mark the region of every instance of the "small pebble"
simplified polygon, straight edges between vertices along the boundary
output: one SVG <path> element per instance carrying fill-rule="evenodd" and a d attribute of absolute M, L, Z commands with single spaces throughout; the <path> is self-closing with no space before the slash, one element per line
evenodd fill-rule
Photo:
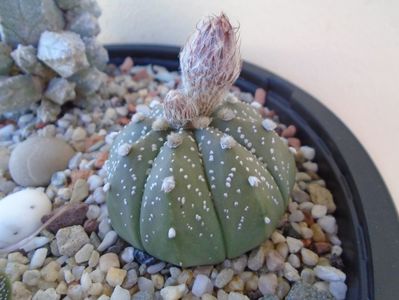
<path fill-rule="evenodd" d="M 94 249 L 94 246 L 91 244 L 85 244 L 75 255 L 75 260 L 78 264 L 89 261 L 90 258 Z"/>
<path fill-rule="evenodd" d="M 179 284 L 181 285 L 174 286 L 170 286 L 163 288 L 160 292 L 162 299 L 167 300 L 177 300 L 183 297 L 184 293 L 186 292 L 187 288 L 185 284 Z"/>
<path fill-rule="evenodd" d="M 312 161 L 315 157 L 315 149 L 311 147 L 307 146 L 302 146 L 300 149 L 300 150 L 305 158 L 310 161 Z"/>
<path fill-rule="evenodd" d="M 161 262 L 150 266 L 147 268 L 147 272 L 150 274 L 154 274 L 160 272 L 163 268 L 164 270 L 165 264 L 164 262 Z"/>
<path fill-rule="evenodd" d="M 290 253 L 297 253 L 303 246 L 303 242 L 301 240 L 294 238 L 290 237 L 286 237 L 288 238 L 286 239 Z"/>
<path fill-rule="evenodd" d="M 318 219 L 326 215 L 327 213 L 327 207 L 323 205 L 315 204 L 312 208 L 311 213 L 313 218 Z"/>
<path fill-rule="evenodd" d="M 228 284 L 232 279 L 234 274 L 234 271 L 231 269 L 223 269 L 217 276 L 215 280 L 215 286 L 218 288 L 222 288 Z"/>
<path fill-rule="evenodd" d="M 127 274 L 127 271 L 122 269 L 112 267 L 110 268 L 109 268 L 106 276 L 106 280 L 109 285 L 113 287 L 120 285 L 122 285 L 123 282 Z"/>
<path fill-rule="evenodd" d="M 284 276 L 287 280 L 292 281 L 298 281 L 300 280 L 300 276 L 298 272 L 290 263 L 286 262 L 284 265 L 284 271 L 283 269 Z"/>
<path fill-rule="evenodd" d="M 305 265 L 311 266 L 315 266 L 318 262 L 319 258 L 317 254 L 310 250 L 305 248 L 302 248 L 301 251 L 302 260 Z"/>
<path fill-rule="evenodd" d="M 336 232 L 336 222 L 335 218 L 329 215 L 328 215 L 320 218 L 317 222 L 324 231 L 328 233 L 333 234 Z"/>
<path fill-rule="evenodd" d="M 105 250 L 115 243 L 118 238 L 118 236 L 116 232 L 114 231 L 109 231 L 105 236 L 103 240 L 99 246 L 98 246 L 97 250 L 101 252 Z"/>
<path fill-rule="evenodd" d="M 102 255 L 99 260 L 99 269 L 103 272 L 107 272 L 109 268 L 113 267 L 118 268 L 120 267 L 120 264 L 118 256 L 114 253 L 107 253 L 103 255 Z"/>
<path fill-rule="evenodd" d="M 112 293 L 110 300 L 129 300 L 131 299 L 129 291 L 120 287 L 121 286 L 116 286 Z"/>
<path fill-rule="evenodd" d="M 45 260 L 47 256 L 48 250 L 47 248 L 40 248 L 35 251 L 31 259 L 30 265 L 30 269 L 36 269 L 42 267 Z"/>
<path fill-rule="evenodd" d="M 144 277 L 139 277 L 138 280 L 138 286 L 140 291 L 145 291 L 150 293 L 154 293 L 154 283 L 150 280 Z"/>
<path fill-rule="evenodd" d="M 89 238 L 81 225 L 76 225 L 68 227 L 58 230 L 56 236 L 57 244 L 60 254 L 65 255 L 70 257 L 75 255 L 79 251 L 81 247 L 90 242 Z"/>
<path fill-rule="evenodd" d="M 329 290 L 334 297 L 338 300 L 344 300 L 346 297 L 347 290 L 347 286 L 344 282 L 338 281 L 332 281 L 334 282 L 330 282 L 329 289 Z"/>
<path fill-rule="evenodd" d="M 346 279 L 346 275 L 340 270 L 336 268 L 329 266 L 321 266 L 319 265 L 314 268 L 315 275 L 319 278 L 323 280 L 331 282 L 334 281 L 340 281 L 344 282 Z"/>
<path fill-rule="evenodd" d="M 263 295 L 275 294 L 278 284 L 278 282 L 276 274 L 272 273 L 268 273 L 268 274 L 261 275 L 259 278 L 258 285 L 259 289 Z"/>
<path fill-rule="evenodd" d="M 192 289 L 192 292 L 195 296 L 200 297 L 204 294 L 208 293 L 212 293 L 213 287 L 213 285 L 211 281 L 207 276 L 200 274 L 196 276 Z"/>

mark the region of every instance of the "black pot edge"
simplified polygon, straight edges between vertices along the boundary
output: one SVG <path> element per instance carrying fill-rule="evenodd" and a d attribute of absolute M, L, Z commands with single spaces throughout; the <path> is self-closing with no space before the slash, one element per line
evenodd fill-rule
<path fill-rule="evenodd" d="M 341 179 L 357 213 L 357 220 L 353 223 L 358 224 L 357 233 L 359 246 L 365 248 L 361 259 L 364 263 L 361 269 L 369 275 L 364 277 L 360 286 L 368 290 L 361 293 L 363 299 L 394 299 L 399 292 L 399 285 L 397 280 L 399 273 L 399 264 L 397 260 L 399 251 L 399 228 L 398 215 L 390 195 L 377 169 L 368 154 L 350 130 L 328 109 L 312 96 L 278 76 L 266 70 L 249 63 L 244 63 L 242 72 L 238 84 L 244 85 L 248 84 L 271 89 L 288 101 L 281 103 L 285 110 L 292 110 L 298 113 L 323 140 L 321 144 L 325 146 L 324 152 L 329 154 L 338 166 L 342 175 Z M 111 57 L 121 58 L 134 55 L 136 63 L 156 63 L 159 58 L 159 64 L 174 69 L 178 68 L 178 54 L 180 48 L 172 46 L 154 45 L 107 45 Z"/>

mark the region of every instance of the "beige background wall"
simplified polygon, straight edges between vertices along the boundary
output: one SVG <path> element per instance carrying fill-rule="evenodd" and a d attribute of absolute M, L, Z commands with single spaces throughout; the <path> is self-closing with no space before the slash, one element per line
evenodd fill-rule
<path fill-rule="evenodd" d="M 315 96 L 340 117 L 361 141 L 377 165 L 384 177 L 399 208 L 399 133 L 399 1 L 395 0 L 251 0 L 244 1 L 232 0 L 200 0 L 196 1 L 180 0 L 99 0 L 104 15 L 99 19 L 102 30 L 100 40 L 104 43 L 149 43 L 182 45 L 200 18 L 205 15 L 216 14 L 222 10 L 226 12 L 234 24 L 240 24 L 242 52 L 243 58 L 271 70 L 296 84 Z"/>

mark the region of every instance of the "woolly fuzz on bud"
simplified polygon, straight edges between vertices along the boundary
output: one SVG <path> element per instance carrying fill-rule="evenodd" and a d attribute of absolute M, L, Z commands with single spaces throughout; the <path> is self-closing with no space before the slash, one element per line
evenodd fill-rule
<path fill-rule="evenodd" d="M 215 16 L 207 18 L 201 21 L 197 28 L 197 30 L 190 38 L 180 54 L 180 63 L 182 74 L 183 87 L 186 94 L 193 98 L 199 109 L 199 114 L 209 116 L 221 102 L 229 89 L 238 77 L 241 69 L 241 61 L 236 32 L 223 12 L 220 16 Z"/>
<path fill-rule="evenodd" d="M 164 113 L 165 117 L 171 126 L 177 128 L 181 128 L 196 117 L 198 116 L 198 111 L 196 105 L 185 96 L 181 91 L 177 90 L 171 90 L 166 95 L 163 103 L 164 109 Z"/>

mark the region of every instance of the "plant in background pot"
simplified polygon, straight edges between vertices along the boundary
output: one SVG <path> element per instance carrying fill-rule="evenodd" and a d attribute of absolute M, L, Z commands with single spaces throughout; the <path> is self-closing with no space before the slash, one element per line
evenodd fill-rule
<path fill-rule="evenodd" d="M 28 108 L 37 101 L 42 101 L 37 114 L 43 122 L 54 121 L 61 110 L 60 106 L 69 101 L 91 99 L 100 88 L 105 78 L 104 70 L 108 61 L 108 54 L 104 47 L 95 40 L 100 31 L 97 19 L 102 12 L 95 0 L 72 1 L 58 0 L 41 0 L 23 1 L 5 0 L 0 2 L 0 113 L 10 112 Z"/>
<path fill-rule="evenodd" d="M 288 147 L 274 131 L 275 125 L 270 119 L 263 120 L 260 114 L 251 106 L 239 100 L 228 91 L 239 75 L 241 64 L 236 33 L 224 14 L 204 20 L 182 50 L 180 57 L 182 76 L 182 89 L 171 90 L 166 96 L 162 105 L 155 104 L 147 114 L 135 113 L 131 122 L 115 137 L 107 165 L 108 173 L 108 192 L 107 203 L 112 225 L 119 235 L 135 247 L 146 251 L 157 258 L 182 266 L 213 264 L 221 262 L 226 258 L 234 258 L 256 247 L 268 238 L 278 224 L 288 204 L 290 193 L 295 181 L 295 161 Z"/>

